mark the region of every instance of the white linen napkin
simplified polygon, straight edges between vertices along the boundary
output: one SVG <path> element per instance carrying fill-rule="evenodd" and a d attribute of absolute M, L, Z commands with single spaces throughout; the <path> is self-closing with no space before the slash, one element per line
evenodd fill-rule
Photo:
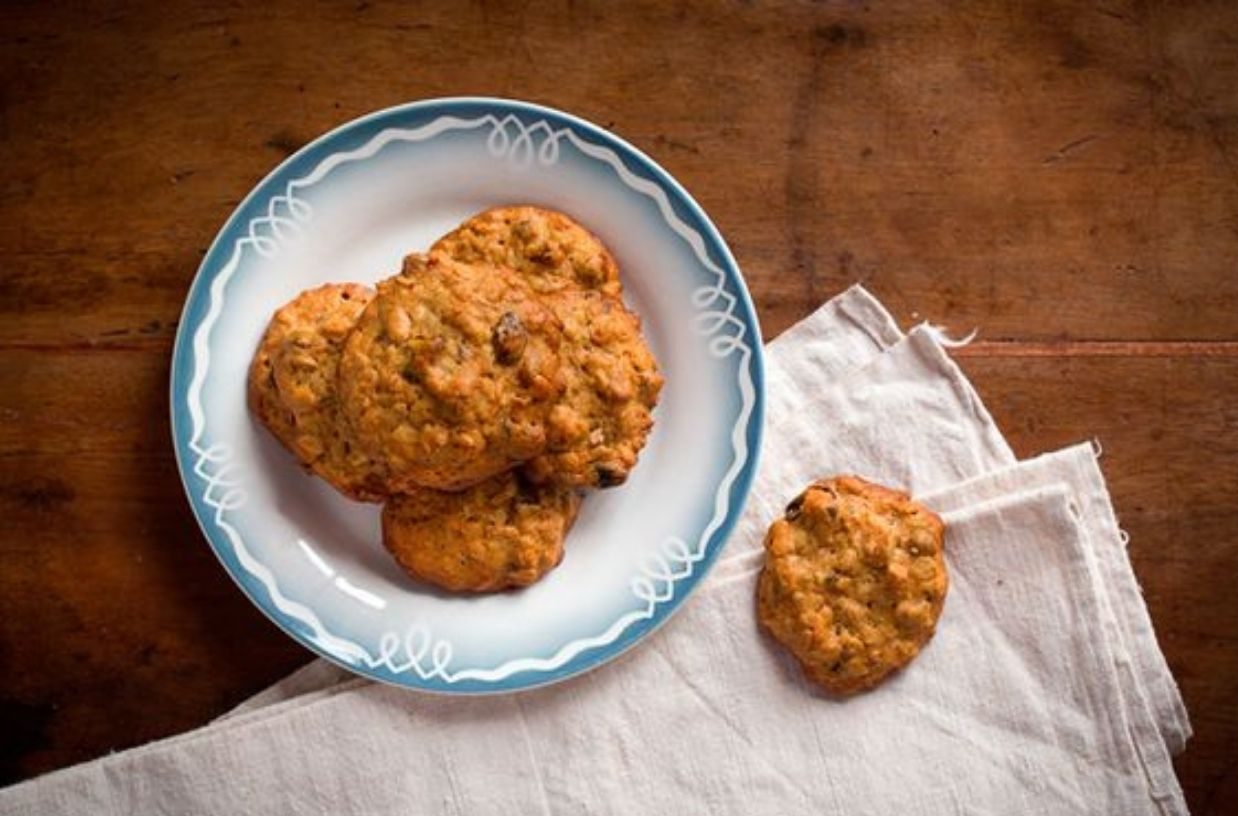
<path fill-rule="evenodd" d="M 1071 512 L 1071 487 L 1060 485 L 950 514 L 947 549 L 953 584 L 937 635 L 910 667 L 870 694 L 844 702 L 824 699 L 803 682 L 790 660 L 759 633 L 753 612 L 753 574 L 739 561 L 695 596 L 669 625 L 614 664 L 559 686 L 513 696 L 463 699 L 421 695 L 359 681 L 319 688 L 312 677 L 299 696 L 230 717 L 216 725 L 0 791 L 0 813 L 329 812 L 674 812 L 771 813 L 808 808 L 850 813 L 1156 813 L 1145 763 L 1136 750 L 1122 695 L 1085 533 Z M 758 548 L 766 523 L 809 477 L 845 470 L 923 493 L 1012 464 L 1014 459 L 969 385 L 926 330 L 916 330 L 848 374 L 813 375 L 813 357 L 829 359 L 829 342 L 808 356 L 805 343 L 773 343 L 769 355 L 788 377 L 770 381 L 767 444 L 788 435 L 798 482 L 767 462 L 755 486 L 754 502 L 726 554 L 742 558 Z M 813 399 L 776 414 L 788 379 Z M 1171 795 L 1164 813 L 1183 812 Z"/>
<path fill-rule="evenodd" d="M 1085 555 L 1089 562 L 1102 623 L 1109 644 L 1132 739 L 1147 774 L 1151 795 L 1169 813 L 1180 812 L 1174 804 L 1181 801 L 1181 793 L 1168 754 L 1180 752 L 1191 732 L 1180 694 L 1157 643 L 1120 535 L 1097 459 L 1099 451 L 1084 443 L 1003 468 L 917 498 L 942 513 L 954 511 L 1019 490 L 1061 484 L 1068 485 L 1080 515 Z M 220 719 L 322 689 L 355 678 L 350 672 L 318 659 L 238 707 Z M 738 565 L 747 562 L 750 574 L 760 569 L 760 559 L 735 559 L 732 574 L 740 572 Z"/>

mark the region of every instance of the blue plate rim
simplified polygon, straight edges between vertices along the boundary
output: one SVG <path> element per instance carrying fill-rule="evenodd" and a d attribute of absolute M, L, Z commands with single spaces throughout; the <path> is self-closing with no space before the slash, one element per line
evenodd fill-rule
<path fill-rule="evenodd" d="M 689 192 L 651 157 L 613 132 L 573 114 L 541 104 L 499 97 L 459 96 L 417 100 L 374 111 L 333 127 L 283 160 L 254 185 L 225 220 L 197 268 L 182 307 L 173 348 L 169 387 L 172 440 L 179 478 L 200 531 L 224 569 L 249 600 L 284 633 L 315 654 L 361 676 L 395 686 L 433 693 L 472 696 L 531 690 L 571 678 L 615 660 L 672 618 L 709 572 L 733 530 L 746 503 L 760 459 L 764 427 L 765 389 L 763 346 L 758 315 L 737 262 L 716 226 Z M 696 561 L 690 574 L 671 583 L 672 597 L 656 604 L 653 615 L 626 627 L 619 636 L 599 646 L 587 647 L 554 670 L 518 670 L 495 682 L 474 681 L 440 684 L 427 682 L 413 672 L 385 673 L 378 667 L 350 663 L 308 639 L 301 628 L 275 608 L 269 594 L 251 589 L 228 561 L 224 543 L 208 524 L 208 512 L 191 490 L 188 446 L 190 441 L 185 397 L 196 361 L 191 357 L 192 335 L 187 321 L 222 267 L 221 255 L 232 247 L 254 201 L 273 194 L 273 183 L 293 166 L 330 145 L 376 123 L 388 122 L 398 128 L 397 118 L 420 115 L 447 116 L 463 108 L 478 109 L 499 117 L 521 115 L 556 120 L 607 148 L 632 172 L 656 183 L 667 195 L 672 209 L 681 208 L 706 242 L 705 254 L 720 267 L 728 294 L 735 295 L 735 315 L 753 342 L 743 347 L 751 354 L 746 363 L 754 394 L 744 430 L 747 456 L 730 488 L 725 518 L 706 541 L 703 555 Z"/>

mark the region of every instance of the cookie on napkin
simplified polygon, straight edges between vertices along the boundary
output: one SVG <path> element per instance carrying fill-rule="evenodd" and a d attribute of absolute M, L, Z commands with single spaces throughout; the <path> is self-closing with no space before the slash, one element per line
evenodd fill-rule
<path fill-rule="evenodd" d="M 765 564 L 758 582 L 758 618 L 768 631 L 797 658 L 809 678 L 833 694 L 846 695 L 873 688 L 894 671 L 909 663 L 933 634 L 949 585 L 943 555 L 944 525 L 938 516 L 901 493 L 851 475 L 816 481 L 788 505 L 784 517 L 772 524 L 765 539 Z"/>

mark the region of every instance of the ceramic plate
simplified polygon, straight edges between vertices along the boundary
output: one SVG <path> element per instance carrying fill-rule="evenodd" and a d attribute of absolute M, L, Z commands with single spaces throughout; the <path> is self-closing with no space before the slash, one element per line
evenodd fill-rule
<path fill-rule="evenodd" d="M 683 602 L 714 561 L 742 508 L 756 464 L 762 429 L 762 363 L 759 327 L 739 270 L 716 228 L 682 187 L 642 152 L 601 128 L 559 111 L 502 99 L 443 99 L 409 104 L 362 117 L 321 137 L 285 161 L 246 197 L 219 233 L 200 267 L 185 304 L 174 353 L 171 389 L 174 441 L 185 490 L 210 545 L 248 597 L 291 636 L 326 658 L 377 680 L 433 691 L 475 693 L 515 690 L 553 682 L 599 665 L 644 638 Z M 631 478 L 622 487 L 590 494 L 570 535 L 562 565 L 529 589 L 475 598 L 437 592 L 408 580 L 380 546 L 378 507 L 351 502 L 304 472 L 247 413 L 245 397 L 246 366 L 273 310 L 302 290 L 329 281 L 373 282 L 399 271 L 400 261 L 483 208 L 525 202 L 562 210 L 585 224 L 608 245 L 620 264 L 628 302 L 639 315 L 666 380 L 651 437 Z"/>

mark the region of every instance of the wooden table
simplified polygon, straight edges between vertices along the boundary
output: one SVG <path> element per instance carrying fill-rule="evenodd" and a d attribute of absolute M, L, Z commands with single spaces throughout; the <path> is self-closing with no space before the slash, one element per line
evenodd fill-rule
<path fill-rule="evenodd" d="M 1231 3 L 887 3 L 565 3 L 542 9 L 501 2 L 416 8 L 400 3 L 113 3 L 90 14 L 47 2 L 0 8 L 0 683 L 3 779 L 9 782 L 198 726 L 307 661 L 310 656 L 261 617 L 220 569 L 193 522 L 173 465 L 167 405 L 169 355 L 181 303 L 206 246 L 239 199 L 274 165 L 322 131 L 373 109 L 423 97 L 475 93 L 523 98 L 564 108 L 609 127 L 655 157 L 690 189 L 724 232 L 745 272 L 769 338 L 851 282 L 862 281 L 908 323 L 924 318 L 981 336 L 958 355 L 1020 456 L 1095 437 L 1105 446 L 1103 464 L 1159 636 L 1188 702 L 1196 735 L 1176 764 L 1195 814 L 1220 813 L 1238 799 L 1238 69 L 1238 5 Z"/>

